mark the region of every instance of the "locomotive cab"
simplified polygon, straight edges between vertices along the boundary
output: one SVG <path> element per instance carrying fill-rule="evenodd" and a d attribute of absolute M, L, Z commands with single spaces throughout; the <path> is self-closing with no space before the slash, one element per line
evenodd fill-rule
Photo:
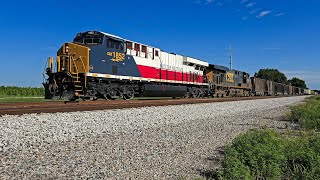
<path fill-rule="evenodd" d="M 126 56 L 125 48 L 125 41 L 120 38 L 95 31 L 89 31 L 82 33 L 78 33 L 72 42 L 66 43 L 59 49 L 57 53 L 56 62 L 51 58 L 48 59 L 48 68 L 45 70 L 48 77 L 43 84 L 45 88 L 45 99 L 62 99 L 67 101 L 82 98 L 95 98 L 100 95 L 104 96 L 102 91 L 98 94 L 88 87 L 88 82 L 89 80 L 87 74 L 92 74 L 92 76 L 98 73 L 103 73 L 113 75 L 130 75 L 139 76 L 136 66 L 132 60 Z"/>

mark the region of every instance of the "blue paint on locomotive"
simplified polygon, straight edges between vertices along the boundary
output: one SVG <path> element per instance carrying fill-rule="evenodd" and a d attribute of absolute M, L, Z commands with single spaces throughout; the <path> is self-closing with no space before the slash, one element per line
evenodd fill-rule
<path fill-rule="evenodd" d="M 91 47 L 90 56 L 90 65 L 94 68 L 89 72 L 96 73 L 109 74 L 123 76 L 128 76 L 141 77 L 141 74 L 135 61 L 133 56 L 129 55 L 126 55 L 125 51 L 116 50 L 118 49 L 107 48 L 106 42 L 105 40 L 103 44 Z M 123 59 L 122 59 L 118 61 L 114 60 L 114 56 L 111 56 L 107 54 L 120 54 L 124 56 Z"/>
<path fill-rule="evenodd" d="M 89 59 L 90 73 L 113 74 L 111 75 L 128 76 L 141 77 L 141 74 L 135 61 L 133 56 L 127 55 L 125 51 L 118 48 L 108 48 L 108 40 L 111 40 L 119 42 L 121 46 L 125 49 L 125 44 L 124 40 L 108 36 L 104 34 L 101 43 L 95 44 L 81 44 L 90 48 L 90 55 Z M 96 35 L 102 35 L 102 33 L 95 31 L 89 31 L 87 32 L 81 33 L 87 35 L 90 33 Z"/>

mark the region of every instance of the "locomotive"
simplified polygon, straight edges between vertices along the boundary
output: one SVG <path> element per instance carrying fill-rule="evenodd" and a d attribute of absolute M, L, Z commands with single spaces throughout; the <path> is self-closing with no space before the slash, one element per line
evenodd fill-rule
<path fill-rule="evenodd" d="M 98 31 L 85 31 L 77 34 L 73 41 L 66 43 L 58 50 L 56 60 L 52 57 L 48 58 L 48 65 L 45 71 L 48 77 L 43 84 L 45 89 L 45 99 L 61 99 L 67 101 L 73 101 L 78 99 L 89 100 L 96 100 L 99 98 L 110 100 L 120 99 L 131 99 L 136 96 L 143 97 L 178 97 L 191 98 L 214 97 L 237 96 L 250 96 L 260 94 L 252 87 L 256 87 L 248 73 L 209 63 L 192 57 L 180 55 L 163 51 L 161 49 L 129 40 L 110 34 Z"/>

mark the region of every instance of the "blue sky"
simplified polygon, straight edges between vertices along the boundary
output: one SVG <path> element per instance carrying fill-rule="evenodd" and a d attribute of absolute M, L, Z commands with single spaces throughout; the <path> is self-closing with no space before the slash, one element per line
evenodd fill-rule
<path fill-rule="evenodd" d="M 164 50 L 194 57 L 216 64 L 228 66 L 228 47 L 232 42 L 234 61 L 233 67 L 248 72 L 252 75 L 261 68 L 276 68 L 285 73 L 290 78 L 294 76 L 305 79 L 310 89 L 320 89 L 320 50 L 319 46 L 320 38 L 320 1 L 316 0 L 189 0 L 164 0 L 160 1 L 130 0 L 113 1 L 99 0 L 90 0 L 65 1 L 61 0 L 43 1 L 20 1 L 12 0 L 2 2 L 0 8 L 0 37 L 1 41 L 0 46 L 1 59 L 0 74 L 0 85 L 37 86 L 41 86 L 42 80 L 42 73 L 47 57 L 54 56 L 59 47 L 65 42 L 71 41 L 77 32 L 89 30 L 99 30 L 118 35 L 132 40 L 158 47 Z"/>

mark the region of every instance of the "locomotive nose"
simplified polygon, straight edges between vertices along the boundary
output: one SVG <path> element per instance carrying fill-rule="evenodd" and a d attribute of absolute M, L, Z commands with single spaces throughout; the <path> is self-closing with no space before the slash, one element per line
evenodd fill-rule
<path fill-rule="evenodd" d="M 67 71 L 71 73 L 85 73 L 89 72 L 89 49 L 88 47 L 73 43 L 66 43 L 58 50 L 57 55 L 57 63 L 58 67 L 56 71 L 61 72 Z"/>
<path fill-rule="evenodd" d="M 57 53 L 56 63 L 56 67 L 52 67 L 54 66 L 53 58 L 48 58 L 48 67 L 46 72 L 49 77 L 47 81 L 44 85 L 46 92 L 46 98 L 51 99 L 58 99 L 71 100 L 75 99 L 84 95 L 86 84 L 86 78 L 85 74 L 89 71 L 89 48 L 78 44 L 72 43 L 65 43 L 60 48 Z"/>

